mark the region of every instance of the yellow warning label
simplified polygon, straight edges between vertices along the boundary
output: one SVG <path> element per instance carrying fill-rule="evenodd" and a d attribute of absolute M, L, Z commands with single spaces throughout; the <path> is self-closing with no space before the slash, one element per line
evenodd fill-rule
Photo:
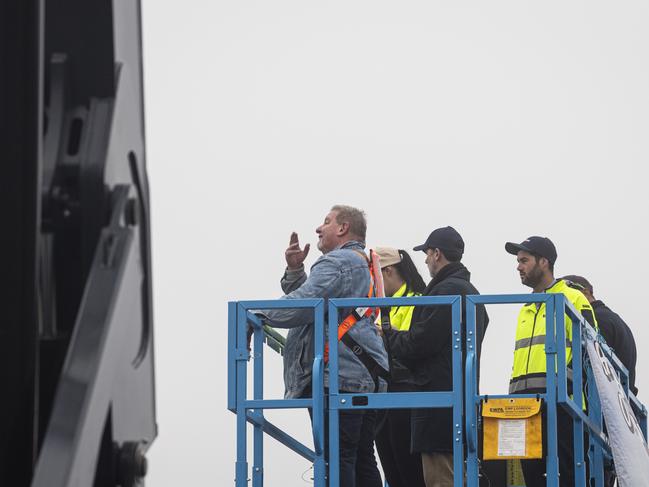
<path fill-rule="evenodd" d="M 541 405 L 540 401 L 534 398 L 511 398 L 507 399 L 491 399 L 487 401 L 483 401 L 482 414 L 485 417 L 490 417 L 507 419 L 526 418 L 533 416 L 539 413 Z"/>
<path fill-rule="evenodd" d="M 541 409 L 541 401 L 534 398 L 501 398 L 484 400 L 482 404 L 483 428 L 483 460 L 506 459 L 528 459 L 541 458 L 542 452 Z"/>

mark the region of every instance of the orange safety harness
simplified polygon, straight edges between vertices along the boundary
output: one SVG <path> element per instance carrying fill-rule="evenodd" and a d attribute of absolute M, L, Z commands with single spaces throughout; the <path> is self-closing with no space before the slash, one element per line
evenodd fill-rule
<path fill-rule="evenodd" d="M 367 368 L 375 382 L 378 391 L 378 377 L 382 377 L 387 381 L 389 377 L 389 372 L 376 362 L 348 333 L 353 326 L 364 317 L 378 316 L 379 312 L 379 308 L 365 307 L 358 307 L 351 312 L 339 325 L 337 330 L 338 340 L 343 342 L 357 357 Z M 375 290 L 375 283 L 381 288 L 376 290 L 378 297 L 384 297 L 382 278 L 379 259 L 378 255 L 372 250 L 370 250 L 370 259 L 363 253 L 359 251 L 355 251 L 364 258 L 368 265 L 370 273 L 370 284 L 367 298 L 373 298 Z M 329 356 L 329 344 L 325 343 L 324 360 L 328 364 Z"/>

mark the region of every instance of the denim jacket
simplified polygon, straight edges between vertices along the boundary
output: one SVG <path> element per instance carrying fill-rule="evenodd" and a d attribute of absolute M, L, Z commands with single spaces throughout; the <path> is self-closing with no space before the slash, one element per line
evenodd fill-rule
<path fill-rule="evenodd" d="M 326 311 L 329 298 L 367 297 L 370 284 L 370 276 L 367 262 L 357 251 L 363 252 L 364 245 L 356 241 L 348 241 L 340 247 L 320 257 L 312 266 L 308 278 L 303 268 L 296 270 L 287 269 L 281 281 L 282 289 L 287 294 L 280 299 L 324 298 Z M 262 312 L 275 328 L 289 328 L 284 354 L 284 366 L 285 398 L 299 398 L 311 385 L 314 354 L 314 332 L 313 313 L 311 309 L 277 309 Z M 375 384 L 369 372 L 348 347 L 339 341 L 338 345 L 339 361 L 339 390 L 349 392 L 374 392 Z M 384 368 L 388 368 L 387 354 L 376 327 L 370 318 L 365 317 L 357 322 L 348 333 L 370 355 Z M 352 310 L 342 310 L 340 315 L 342 321 Z M 328 366 L 325 371 L 325 388 L 329 385 Z"/>

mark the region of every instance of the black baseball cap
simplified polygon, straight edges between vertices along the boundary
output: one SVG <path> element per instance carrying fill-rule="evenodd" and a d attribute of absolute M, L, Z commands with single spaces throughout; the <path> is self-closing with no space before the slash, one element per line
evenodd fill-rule
<path fill-rule="evenodd" d="M 511 254 L 517 255 L 520 250 L 546 258 L 552 264 L 554 264 L 557 258 L 557 252 L 555 247 L 551 240 L 545 237 L 535 236 L 531 236 L 519 244 L 511 242 L 507 242 L 505 246 L 506 251 Z"/>
<path fill-rule="evenodd" d="M 436 229 L 430 234 L 425 243 L 414 247 L 413 250 L 418 251 L 420 250 L 425 252 L 429 248 L 433 249 L 437 248 L 444 250 L 457 252 L 461 255 L 464 251 L 464 241 L 458 232 L 452 226 L 449 226 Z"/>

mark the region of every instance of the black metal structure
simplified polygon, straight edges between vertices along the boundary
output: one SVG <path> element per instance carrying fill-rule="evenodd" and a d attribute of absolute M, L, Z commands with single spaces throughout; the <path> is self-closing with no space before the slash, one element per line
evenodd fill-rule
<path fill-rule="evenodd" d="M 142 58 L 139 0 L 5 0 L 0 7 L 0 67 L 0 225 L 0 405 L 0 485 L 44 487 L 128 487 L 142 484 L 146 469 L 145 452 L 156 437 L 151 286 L 149 195 L 145 164 Z"/>

